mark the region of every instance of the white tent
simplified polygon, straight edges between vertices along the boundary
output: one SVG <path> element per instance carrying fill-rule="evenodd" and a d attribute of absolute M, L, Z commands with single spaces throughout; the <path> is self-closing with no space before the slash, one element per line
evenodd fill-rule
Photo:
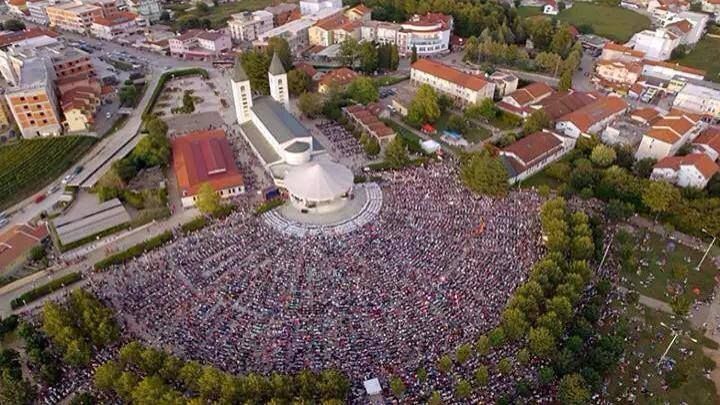
<path fill-rule="evenodd" d="M 435 153 L 436 151 L 440 149 L 441 145 L 437 142 L 433 140 L 426 140 L 421 143 L 421 146 L 424 151 L 429 154 Z"/>
<path fill-rule="evenodd" d="M 382 392 L 381 386 L 378 379 L 376 378 L 372 378 L 374 379 L 365 380 L 363 384 L 365 389 L 368 396 L 380 395 Z"/>
<path fill-rule="evenodd" d="M 290 194 L 302 200 L 312 202 L 329 201 L 343 196 L 351 190 L 354 182 L 354 175 L 348 168 L 340 164 L 329 161 L 314 161 L 295 167 L 288 172 L 284 179 L 284 184 Z"/>

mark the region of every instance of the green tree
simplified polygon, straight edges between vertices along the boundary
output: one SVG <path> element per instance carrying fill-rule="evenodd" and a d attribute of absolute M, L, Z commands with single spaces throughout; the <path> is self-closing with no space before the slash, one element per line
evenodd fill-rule
<path fill-rule="evenodd" d="M 570 31 L 568 26 L 564 25 L 557 28 L 552 38 L 550 46 L 550 50 L 555 53 L 560 55 L 562 57 L 567 57 L 573 44 L 574 40 L 573 35 Z"/>
<path fill-rule="evenodd" d="M 672 299 L 670 303 L 670 307 L 677 316 L 681 317 L 685 317 L 689 313 L 690 307 L 692 303 L 690 299 L 685 295 L 681 294 L 676 294 Z"/>
<path fill-rule="evenodd" d="M 476 349 L 479 355 L 484 356 L 488 354 L 489 352 L 490 347 L 490 343 L 489 339 L 486 335 L 482 335 L 477 339 L 476 344 Z"/>
<path fill-rule="evenodd" d="M 416 375 L 418 382 L 423 383 L 427 380 L 428 375 L 427 370 L 423 367 L 419 367 L 416 371 Z"/>
<path fill-rule="evenodd" d="M 538 109 L 533 112 L 526 120 L 523 126 L 523 133 L 527 135 L 537 132 L 550 127 L 550 120 L 546 113 L 543 109 Z"/>
<path fill-rule="evenodd" d="M 9 369 L 2 369 L 0 372 L 0 403 L 4 404 L 23 405 L 34 405 L 37 394 L 36 390 L 33 384 L 23 379 L 14 377 Z"/>
<path fill-rule="evenodd" d="M 391 43 L 390 48 L 390 60 L 389 69 L 393 71 L 397 70 L 399 63 L 400 59 L 398 50 L 396 45 Z"/>
<path fill-rule="evenodd" d="M 286 72 L 292 70 L 292 53 L 289 44 L 285 38 L 277 36 L 275 37 L 271 37 L 268 41 L 268 45 L 266 48 L 266 54 L 269 60 L 272 60 L 273 55 L 277 53 L 280 60 L 281 61 Z"/>
<path fill-rule="evenodd" d="M 555 378 L 555 373 L 553 369 L 553 368 L 545 366 L 544 366 L 539 369 L 538 374 L 538 379 L 540 383 L 540 384 L 545 385 L 551 383 Z"/>
<path fill-rule="evenodd" d="M 444 373 L 448 373 L 452 368 L 453 362 L 450 356 L 446 355 L 444 355 L 439 358 L 437 365 L 439 370 Z"/>
<path fill-rule="evenodd" d="M 412 48 L 411 59 L 411 63 L 415 63 L 418 59 L 417 49 L 416 46 L 413 46 Z"/>
<path fill-rule="evenodd" d="M 433 88 L 426 84 L 422 84 L 418 89 L 408 108 L 408 120 L 415 125 L 420 125 L 427 122 L 435 122 L 441 115 L 441 110 L 438 96 Z"/>
<path fill-rule="evenodd" d="M 546 306 L 548 311 L 552 311 L 556 313 L 561 321 L 569 321 L 572 316 L 573 312 L 572 305 L 568 298 L 563 296 L 555 296 L 547 301 Z"/>
<path fill-rule="evenodd" d="M 633 173 L 639 177 L 644 178 L 649 178 L 652 172 L 654 166 L 657 162 L 654 158 L 644 158 L 637 161 L 633 166 Z"/>
<path fill-rule="evenodd" d="M 511 340 L 517 340 L 525 336 L 529 325 L 523 313 L 519 310 L 515 308 L 507 308 L 502 314 L 502 325 L 507 337 Z"/>
<path fill-rule="evenodd" d="M 377 101 L 379 98 L 379 91 L 373 80 L 368 77 L 361 76 L 354 79 L 347 87 L 347 95 L 355 101 L 362 104 L 366 104 Z"/>
<path fill-rule="evenodd" d="M 482 152 L 474 153 L 463 155 L 461 159 L 460 177 L 464 184 L 473 192 L 485 195 L 496 196 L 502 196 L 506 194 L 508 189 L 507 172 L 504 166 L 498 157 L 491 156 L 486 150 Z"/>
<path fill-rule="evenodd" d="M 572 87 L 573 71 L 566 69 L 561 73 L 558 85 L 558 90 L 563 91 L 567 91 L 571 89 Z"/>
<path fill-rule="evenodd" d="M 359 55 L 360 47 L 358 41 L 351 37 L 348 37 L 341 43 L 339 51 L 339 57 L 341 62 L 344 66 L 353 67 L 358 59 Z"/>
<path fill-rule="evenodd" d="M 199 211 L 205 214 L 213 214 L 218 213 L 221 208 L 221 200 L 219 195 L 208 182 L 201 184 L 198 190 L 197 195 L 196 205 Z"/>
<path fill-rule="evenodd" d="M 148 346 L 149 347 L 145 347 L 140 356 L 140 367 L 146 374 L 150 375 L 157 374 L 162 368 L 164 364 L 166 356 L 164 352 Z"/>
<path fill-rule="evenodd" d="M 535 62 L 542 71 L 556 75 L 561 67 L 562 61 L 562 57 L 556 53 L 544 52 L 540 52 L 535 58 Z"/>
<path fill-rule="evenodd" d="M 512 369 L 512 363 L 510 359 L 506 357 L 506 358 L 501 359 L 498 364 L 498 372 L 504 375 L 505 375 L 509 374 Z"/>
<path fill-rule="evenodd" d="M 123 106 L 133 107 L 136 106 L 138 100 L 139 94 L 135 85 L 124 85 L 120 90 L 118 96 L 120 101 Z"/>
<path fill-rule="evenodd" d="M 142 345 L 138 341 L 133 341 L 124 345 L 119 351 L 118 355 L 119 361 L 121 368 L 129 366 L 139 366 L 142 360 L 142 353 L 144 349 Z"/>
<path fill-rule="evenodd" d="M 308 91 L 312 83 L 312 79 L 303 71 L 298 69 L 294 69 L 288 72 L 288 87 L 291 95 L 298 96 Z"/>
<path fill-rule="evenodd" d="M 504 344 L 506 340 L 505 334 L 504 330 L 502 326 L 498 326 L 491 331 L 489 335 L 489 340 L 491 347 L 498 347 Z"/>
<path fill-rule="evenodd" d="M 521 348 L 517 353 L 517 359 L 520 364 L 525 365 L 529 362 L 530 358 L 530 354 L 528 350 L 525 348 Z"/>
<path fill-rule="evenodd" d="M 563 377 L 560 381 L 558 387 L 558 401 L 564 405 L 584 405 L 590 403 L 591 394 L 582 376 L 578 374 L 570 374 Z"/>
<path fill-rule="evenodd" d="M 406 390 L 406 386 L 404 382 L 400 378 L 396 376 L 392 376 L 389 381 L 389 385 L 395 397 L 401 400 Z"/>
<path fill-rule="evenodd" d="M 159 376 L 150 375 L 144 378 L 136 385 L 132 391 L 131 396 L 133 403 L 142 404 L 155 404 L 159 403 L 169 390 L 169 388 Z"/>
<path fill-rule="evenodd" d="M 647 206 L 650 211 L 658 215 L 669 211 L 672 205 L 680 200 L 681 198 L 680 192 L 672 185 L 668 183 L 660 181 L 650 181 L 644 189 L 642 195 L 642 200 L 645 206 Z"/>
<path fill-rule="evenodd" d="M 533 354 L 538 357 L 545 358 L 549 357 L 555 351 L 555 339 L 551 333 L 546 329 L 542 327 L 530 329 L 529 340 L 529 347 Z"/>
<path fill-rule="evenodd" d="M 602 144 L 599 144 L 593 148 L 590 156 L 590 160 L 597 166 L 604 168 L 610 166 L 616 159 L 617 155 L 614 149 L 610 147 L 606 146 Z"/>
<path fill-rule="evenodd" d="M 251 87 L 255 91 L 265 95 L 269 94 L 269 85 L 268 72 L 271 61 L 271 57 L 266 52 L 254 51 L 250 51 L 246 52 L 243 52 L 240 59 L 242 66 L 246 73 L 250 82 Z"/>
<path fill-rule="evenodd" d="M 438 391 L 433 391 L 433 392 L 428 400 L 427 404 L 430 405 L 442 405 L 442 397 L 440 392 Z"/>
<path fill-rule="evenodd" d="M 474 373 L 475 382 L 480 386 L 485 386 L 488 384 L 489 378 L 489 372 L 487 367 L 483 365 L 479 365 L 476 369 Z"/>
<path fill-rule="evenodd" d="M 132 398 L 132 394 L 139 382 L 139 378 L 134 374 L 130 372 L 126 371 L 121 373 L 115 384 L 115 390 L 118 395 L 125 400 L 128 401 Z"/>
<path fill-rule="evenodd" d="M 42 245 L 37 245 L 32 247 L 29 253 L 29 259 L 36 262 L 41 260 L 45 258 L 46 256 L 46 251 L 44 246 Z"/>
<path fill-rule="evenodd" d="M 307 117 L 313 119 L 318 117 L 323 111 L 323 100 L 321 94 L 307 92 L 303 93 L 299 96 L 297 106 L 301 113 Z"/>
<path fill-rule="evenodd" d="M 94 384 L 97 389 L 108 392 L 112 390 L 122 371 L 122 370 L 116 361 L 110 360 L 98 367 L 95 371 L 94 380 Z"/>
<path fill-rule="evenodd" d="M 462 345 L 461 345 L 457 348 L 455 357 L 458 364 L 462 365 L 465 364 L 470 357 L 472 353 L 472 347 L 468 344 L 464 344 Z"/>
<path fill-rule="evenodd" d="M 378 141 L 374 136 L 370 136 L 365 133 L 363 133 L 360 138 L 360 142 L 364 149 L 367 155 L 371 156 L 375 156 L 379 154 L 381 150 L 380 145 Z"/>
<path fill-rule="evenodd" d="M 169 22 L 171 18 L 170 14 L 167 10 L 163 10 L 159 17 L 159 19 L 160 21 L 165 23 Z"/>
<path fill-rule="evenodd" d="M 394 167 L 402 167 L 406 165 L 409 160 L 407 149 L 403 140 L 398 135 L 390 142 L 386 148 L 385 153 L 385 161 L 390 165 Z"/>
<path fill-rule="evenodd" d="M 378 52 L 373 42 L 365 41 L 360 44 L 358 51 L 358 56 L 360 63 L 360 70 L 365 73 L 368 74 L 374 73 L 378 68 Z"/>
<path fill-rule="evenodd" d="M 472 392 L 472 388 L 469 382 L 464 379 L 459 379 L 455 386 L 455 396 L 459 399 L 464 399 L 468 397 Z"/>
<path fill-rule="evenodd" d="M 25 24 L 21 20 L 15 19 L 11 19 L 7 20 L 2 24 L 5 30 L 12 31 L 16 32 L 19 31 L 25 30 L 26 28 Z"/>

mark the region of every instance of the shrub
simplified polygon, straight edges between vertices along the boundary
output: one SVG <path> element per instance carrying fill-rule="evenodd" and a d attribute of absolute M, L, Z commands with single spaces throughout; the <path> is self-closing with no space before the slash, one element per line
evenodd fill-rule
<path fill-rule="evenodd" d="M 50 294 L 68 285 L 77 282 L 83 277 L 79 272 L 73 272 L 27 292 L 11 301 L 11 308 L 15 309 L 23 306 L 46 295 Z"/>

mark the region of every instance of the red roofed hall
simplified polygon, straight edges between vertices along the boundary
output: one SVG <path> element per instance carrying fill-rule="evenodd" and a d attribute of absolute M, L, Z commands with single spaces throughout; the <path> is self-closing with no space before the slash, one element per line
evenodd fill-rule
<path fill-rule="evenodd" d="M 48 235 L 47 228 L 43 225 L 39 225 L 34 227 L 30 225 L 17 225 L 0 234 L 0 272 L 11 270 L 13 266 L 22 263 L 29 252 L 33 247 L 41 243 Z"/>
<path fill-rule="evenodd" d="M 484 74 L 473 74 L 462 71 L 434 60 L 426 59 L 421 59 L 413 63 L 411 69 L 411 84 L 418 86 L 425 84 L 429 85 L 437 91 L 447 95 L 453 99 L 458 104 L 463 105 L 479 103 L 486 98 L 492 99 L 494 95 L 495 84 L 486 80 Z"/>
<path fill-rule="evenodd" d="M 621 97 L 606 96 L 599 99 L 594 102 L 561 117 L 556 124 L 556 129 L 563 132 L 566 135 L 576 138 L 582 135 L 586 135 L 602 131 L 614 118 L 623 113 L 628 109 L 628 105 Z"/>
<path fill-rule="evenodd" d="M 538 172 L 551 163 L 559 159 L 575 146 L 575 139 L 563 136 L 551 131 L 542 131 L 533 133 L 522 138 L 501 150 L 499 154 L 506 169 L 509 175 L 509 182 L 512 184 L 525 179 Z"/>
<path fill-rule="evenodd" d="M 693 153 L 683 156 L 669 156 L 660 160 L 653 168 L 651 179 L 656 180 L 661 180 L 670 182 L 680 187 L 692 187 L 702 189 L 706 186 L 708 182 L 720 169 L 716 163 L 709 157 L 702 153 Z"/>
<path fill-rule="evenodd" d="M 699 152 L 708 155 L 713 161 L 717 161 L 720 157 L 720 126 L 713 126 L 705 129 L 692 143 L 694 149 Z"/>
<path fill-rule="evenodd" d="M 244 178 L 236 166 L 232 150 L 223 130 L 217 129 L 194 132 L 174 139 L 172 144 L 173 154 L 173 168 L 176 176 L 184 207 L 190 207 L 195 205 L 197 192 L 202 184 L 209 183 L 222 198 L 229 198 L 245 192 Z"/>

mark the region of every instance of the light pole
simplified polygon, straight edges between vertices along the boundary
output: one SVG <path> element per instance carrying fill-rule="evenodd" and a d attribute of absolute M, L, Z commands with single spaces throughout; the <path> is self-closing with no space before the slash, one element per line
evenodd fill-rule
<path fill-rule="evenodd" d="M 679 332 L 665 324 L 665 323 L 661 321 L 660 325 L 670 330 L 673 334 L 673 338 L 662 355 L 658 361 L 657 366 L 658 366 L 658 368 L 662 361 L 666 356 L 670 349 L 677 339 L 681 334 Z M 699 342 L 695 339 L 689 336 L 687 336 L 688 339 L 695 343 Z"/>
<path fill-rule="evenodd" d="M 716 240 L 716 236 L 712 235 L 706 231 L 703 227 L 702 232 L 708 235 L 708 236 L 712 236 L 712 240 L 696 268 L 697 271 L 700 271 L 702 265 L 704 261 L 708 255 L 712 247 Z"/>

